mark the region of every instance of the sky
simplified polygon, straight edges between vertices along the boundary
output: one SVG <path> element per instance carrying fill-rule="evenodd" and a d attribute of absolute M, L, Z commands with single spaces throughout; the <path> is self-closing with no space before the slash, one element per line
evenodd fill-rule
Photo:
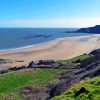
<path fill-rule="evenodd" d="M 58 27 L 65 28 L 69 28 L 82 27 L 93 26 L 99 24 L 100 24 L 100 0 L 0 0 L 0 27 L 36 27 L 38 28 L 43 27 L 60 28 Z"/>

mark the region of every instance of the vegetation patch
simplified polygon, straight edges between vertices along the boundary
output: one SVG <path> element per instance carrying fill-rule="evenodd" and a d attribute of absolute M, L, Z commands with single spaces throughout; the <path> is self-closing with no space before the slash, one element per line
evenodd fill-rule
<path fill-rule="evenodd" d="M 78 60 L 83 60 L 91 57 L 93 55 L 87 54 L 83 54 L 85 55 L 81 55 L 68 60 L 64 60 L 56 61 L 61 64 L 65 64 L 77 61 Z"/>
<path fill-rule="evenodd" d="M 70 89 L 61 95 L 59 96 L 55 96 L 57 97 L 52 98 L 52 100 L 100 100 L 100 76 L 92 79 L 89 79 L 85 81 L 83 81 L 78 84 L 74 86 Z"/>
<path fill-rule="evenodd" d="M 18 98 L 15 100 L 20 100 L 19 97 L 19 96 L 23 97 L 21 94 L 20 96 L 18 91 L 21 87 L 26 86 L 31 86 L 42 87 L 47 85 L 47 84 L 55 79 L 57 74 L 63 70 L 59 69 L 38 69 L 36 70 L 32 69 L 28 69 L 26 70 L 22 70 L 14 72 L 1 75 L 0 76 L 0 98 L 3 98 L 0 100 L 2 100 L 7 97 L 8 98 L 15 98 L 13 97 Z"/>

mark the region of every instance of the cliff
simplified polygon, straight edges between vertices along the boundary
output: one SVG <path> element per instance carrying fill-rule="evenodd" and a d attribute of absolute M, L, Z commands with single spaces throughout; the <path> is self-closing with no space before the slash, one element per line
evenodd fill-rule
<path fill-rule="evenodd" d="M 82 28 L 76 31 L 77 32 L 90 33 L 100 33 L 100 25 L 97 25 L 93 27 Z"/>
<path fill-rule="evenodd" d="M 81 28 L 75 31 L 68 31 L 65 33 L 94 33 L 99 34 L 100 32 L 100 25 L 95 25 L 97 26 L 91 27 Z"/>

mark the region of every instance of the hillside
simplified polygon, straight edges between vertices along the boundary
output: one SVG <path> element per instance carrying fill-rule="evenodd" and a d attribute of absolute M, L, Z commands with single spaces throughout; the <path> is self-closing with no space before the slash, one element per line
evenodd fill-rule
<path fill-rule="evenodd" d="M 97 26 L 91 27 L 81 28 L 75 31 L 69 31 L 65 33 L 90 33 L 99 34 L 100 32 L 100 25 L 95 25 Z"/>
<path fill-rule="evenodd" d="M 77 32 L 90 33 L 96 33 L 94 34 L 99 33 L 100 33 L 100 25 L 97 25 L 93 27 L 82 28 L 78 30 L 77 31 Z"/>
<path fill-rule="evenodd" d="M 64 92 L 64 93 L 61 94 L 63 95 L 57 96 L 51 99 L 52 100 L 100 100 L 100 76 L 95 78 L 82 81 L 78 84 L 74 86 L 72 86 L 69 90 Z"/>
<path fill-rule="evenodd" d="M 84 91 L 89 94 L 83 96 L 83 100 L 86 98 L 86 100 L 90 100 L 88 97 L 92 95 L 93 95 L 93 93 L 97 91 L 96 97 L 94 96 L 93 98 L 98 98 L 99 94 L 100 91 L 96 88 L 95 87 L 95 83 L 96 84 L 100 85 L 99 83 L 100 81 L 100 77 L 97 78 L 96 82 L 92 82 L 94 85 L 92 86 L 90 85 L 92 79 L 90 79 L 96 77 L 100 75 L 100 49 L 96 49 L 98 50 L 95 50 L 89 54 L 87 54 L 81 55 L 72 59 L 67 60 L 63 60 L 55 62 L 52 64 L 48 66 L 43 67 L 43 65 L 35 68 L 28 68 L 15 70 L 17 68 L 14 68 L 14 70 L 7 71 L 5 72 L 7 73 L 0 74 L 0 100 L 49 100 L 53 98 L 53 100 L 74 100 L 75 98 L 74 96 L 76 92 L 74 94 L 73 92 L 70 88 L 76 84 L 77 84 L 78 86 L 77 90 L 75 85 L 75 91 L 79 91 Z M 82 88 L 80 87 L 81 81 L 84 83 L 86 81 L 85 85 L 86 83 L 87 85 L 88 83 L 90 87 L 85 87 L 82 86 Z M 62 98 L 64 94 L 64 97 L 68 97 L 67 94 L 67 92 L 71 90 L 72 91 L 69 96 L 69 98 Z M 82 95 L 78 95 L 76 100 L 81 100 L 80 97 Z M 92 89 L 89 90 L 87 89 L 91 87 L 95 89 L 92 93 Z M 88 80 L 87 80 L 85 79 L 89 79 L 89 82 Z M 80 83 L 79 86 L 78 84 L 79 83 Z M 59 97 L 54 97 L 57 96 Z M 94 100 L 96 99 L 92 99 Z M 59 96 L 60 95 L 62 96 Z M 73 97 L 70 97 L 71 96 Z"/>

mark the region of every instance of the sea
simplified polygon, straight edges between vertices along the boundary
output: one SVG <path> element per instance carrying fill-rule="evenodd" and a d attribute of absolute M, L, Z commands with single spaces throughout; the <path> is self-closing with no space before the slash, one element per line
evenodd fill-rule
<path fill-rule="evenodd" d="M 0 28 L 0 51 L 5 50 L 10 50 L 17 49 L 26 48 L 34 46 L 44 44 L 42 43 L 46 43 L 50 41 L 54 40 L 58 38 L 71 37 L 75 36 L 79 36 L 90 35 L 87 33 L 65 33 L 68 31 L 73 31 L 78 29 L 75 28 Z"/>

